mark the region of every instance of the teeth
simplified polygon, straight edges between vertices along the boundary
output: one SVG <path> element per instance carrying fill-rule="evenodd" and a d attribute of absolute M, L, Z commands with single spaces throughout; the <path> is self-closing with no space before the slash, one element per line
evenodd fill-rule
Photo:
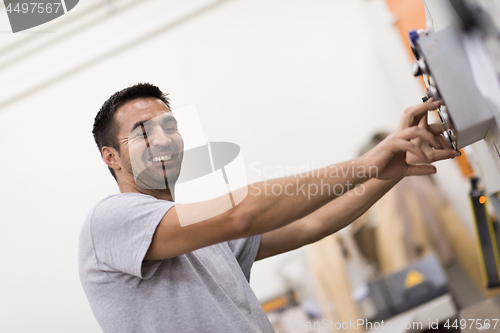
<path fill-rule="evenodd" d="M 171 159 L 172 157 L 172 155 L 164 155 L 166 156 L 155 157 L 151 160 L 152 162 L 167 161 Z"/>

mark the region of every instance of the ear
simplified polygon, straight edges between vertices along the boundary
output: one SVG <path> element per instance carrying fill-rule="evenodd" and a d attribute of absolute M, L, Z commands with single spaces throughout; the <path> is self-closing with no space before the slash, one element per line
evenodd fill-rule
<path fill-rule="evenodd" d="M 111 168 L 115 171 L 121 170 L 121 166 L 119 162 L 119 155 L 115 148 L 105 146 L 103 147 L 102 148 L 102 158 L 105 163 Z"/>

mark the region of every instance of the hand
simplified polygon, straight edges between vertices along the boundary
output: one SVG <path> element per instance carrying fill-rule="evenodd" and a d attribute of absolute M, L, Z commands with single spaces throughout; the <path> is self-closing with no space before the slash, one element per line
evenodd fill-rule
<path fill-rule="evenodd" d="M 436 109 L 440 104 L 431 99 L 419 105 L 408 108 L 405 112 L 397 129 L 375 147 L 359 158 L 367 169 L 377 167 L 377 172 L 375 178 L 388 180 L 405 177 L 405 176 L 434 174 L 436 170 L 435 166 L 428 164 L 437 161 L 455 157 L 461 153 L 450 148 L 446 141 L 440 135 L 445 129 L 443 124 L 427 124 L 427 111 Z"/>
<path fill-rule="evenodd" d="M 451 148 L 447 142 L 441 135 L 446 129 L 445 125 L 441 123 L 437 124 L 428 124 L 428 113 L 425 113 L 418 125 L 418 127 L 428 131 L 435 135 L 441 144 L 440 149 L 433 149 L 429 143 L 419 138 L 413 139 L 412 142 L 423 151 L 425 155 L 430 162 L 456 157 L 462 154 L 458 151 L 452 150 L 452 152 L 445 148 Z M 416 155 L 408 151 L 406 157 L 406 162 L 409 164 L 417 164 L 426 163 Z"/>

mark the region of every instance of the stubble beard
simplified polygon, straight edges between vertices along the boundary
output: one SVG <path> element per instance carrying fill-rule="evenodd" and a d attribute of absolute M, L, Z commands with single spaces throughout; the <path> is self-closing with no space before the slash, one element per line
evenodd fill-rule
<path fill-rule="evenodd" d="M 180 172 L 181 163 L 176 163 L 175 165 L 167 167 L 162 161 L 161 167 L 157 166 L 151 165 L 145 168 L 136 178 L 129 158 L 129 161 L 125 167 L 128 173 L 134 177 L 135 183 L 140 189 L 147 190 L 154 190 L 159 191 L 166 190 L 170 191 L 174 187 L 177 180 L 179 178 Z"/>

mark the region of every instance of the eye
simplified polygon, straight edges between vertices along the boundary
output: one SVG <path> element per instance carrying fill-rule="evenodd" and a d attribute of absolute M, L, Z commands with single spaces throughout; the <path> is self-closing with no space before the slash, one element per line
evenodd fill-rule
<path fill-rule="evenodd" d="M 131 137 L 138 138 L 145 138 L 143 137 L 147 134 L 143 132 L 139 130 L 139 131 L 136 132 L 131 135 Z"/>

